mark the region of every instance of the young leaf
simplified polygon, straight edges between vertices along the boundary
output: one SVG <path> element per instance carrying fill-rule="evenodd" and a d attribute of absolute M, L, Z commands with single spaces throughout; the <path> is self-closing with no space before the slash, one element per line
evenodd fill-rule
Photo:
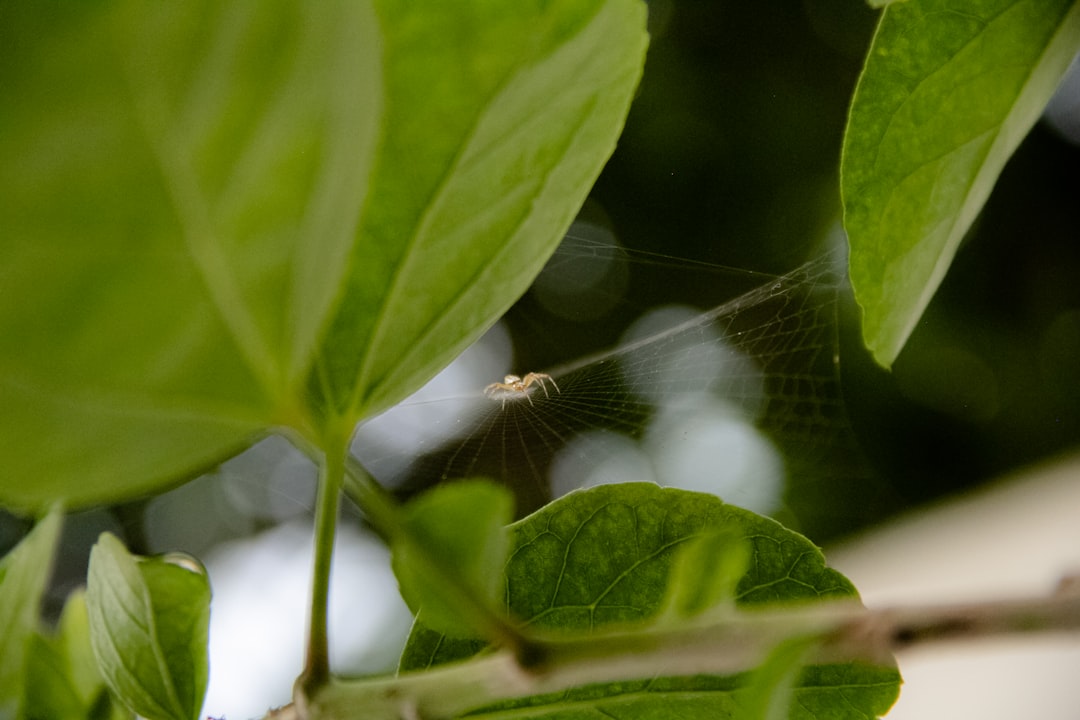
<path fill-rule="evenodd" d="M 61 651 L 51 639 L 39 633 L 33 633 L 27 647 L 27 652 L 22 717 L 32 720 L 51 718 L 86 718 L 87 709 L 73 687 L 69 675 L 69 671 Z"/>
<path fill-rule="evenodd" d="M 210 592 L 205 574 L 183 565 L 156 558 L 138 558 L 129 554 L 120 541 L 108 533 L 103 533 L 91 552 L 87 594 L 91 645 L 100 670 L 111 690 L 137 714 L 155 720 L 194 720 L 198 718 L 206 688 L 208 669 L 207 650 Z"/>
<path fill-rule="evenodd" d="M 811 651 L 819 641 L 815 638 L 794 637 L 778 645 L 758 668 L 751 673 L 747 684 L 740 697 L 740 720 L 787 720 L 791 717 L 789 710 L 799 675 Z"/>
<path fill-rule="evenodd" d="M 414 613 L 423 610 L 424 623 L 452 637 L 488 637 L 487 618 L 497 609 L 502 587 L 501 572 L 506 560 L 509 543 L 506 528 L 513 516 L 512 497 L 505 488 L 483 481 L 462 481 L 438 487 L 414 499 L 402 508 L 400 536 L 392 542 L 392 563 L 404 598 Z M 451 576 L 441 583 L 431 564 L 451 570 Z"/>
<path fill-rule="evenodd" d="M 62 515 L 59 509 L 54 508 L 19 544 L 0 561 L 0 718 L 15 717 L 18 713 L 24 686 L 28 644 L 38 625 L 41 599 L 48 581 L 61 526 Z"/>
<path fill-rule="evenodd" d="M 129 717 L 112 699 L 97 668 L 90 643 L 89 625 L 84 592 L 80 590 L 69 596 L 55 633 L 36 633 L 31 641 L 28 663 L 23 715 L 28 720 L 51 720 L 55 718 L 94 720 Z"/>
<path fill-rule="evenodd" d="M 662 614 L 677 618 L 688 618 L 724 604 L 734 604 L 737 585 L 748 569 L 751 554 L 749 543 L 730 528 L 711 532 L 707 532 L 688 540 L 679 547 L 673 559 Z"/>
<path fill-rule="evenodd" d="M 351 263 L 348 285 L 326 340 L 312 386 L 328 414 L 350 419 L 385 408 L 411 392 L 467 347 L 525 291 L 561 238 L 613 148 L 641 71 L 646 43 L 644 4 L 636 0 L 559 0 L 547 3 L 495 2 L 420 4 L 383 0 L 375 3 L 381 29 L 385 107 L 375 167 Z"/>
<path fill-rule="evenodd" d="M 942 280 L 961 241 L 987 199 L 1002 168 L 1040 114 L 1080 46 L 1080 3 L 1070 0 L 909 0 L 892 4 L 884 11 L 852 103 L 845 137 L 841 173 L 845 225 L 851 245 L 849 274 L 862 311 L 864 341 L 881 365 L 891 365 Z"/>
<path fill-rule="evenodd" d="M 511 553 L 505 572 L 507 610 L 533 627 L 579 633 L 614 625 L 651 623 L 666 609 L 665 599 L 679 593 L 668 585 L 687 579 L 672 572 L 679 549 L 700 538 L 730 534 L 748 543 L 751 561 L 735 587 L 736 606 L 744 608 L 769 603 L 797 603 L 829 598 L 858 597 L 846 578 L 826 566 L 820 551 L 806 539 L 768 519 L 728 505 L 713 496 L 637 483 L 605 486 L 567 495 L 512 526 Z M 470 717 L 505 717 L 511 707 L 531 717 L 571 717 L 571 713 L 614 714 L 627 718 L 665 716 L 693 719 L 734 716 L 745 703 L 769 710 L 767 705 L 753 699 L 754 678 L 743 675 L 664 678 L 589 686 L 556 695 L 527 698 L 470 713 Z M 804 667 L 792 695 L 791 718 L 867 718 L 883 714 L 896 699 L 900 678 L 895 668 L 841 663 Z M 419 670 L 473 655 L 482 644 L 448 638 L 423 626 L 422 616 L 414 627 L 402 657 L 401 670 Z M 790 668 L 778 661 L 780 671 L 759 678 L 758 687 L 779 687 Z"/>

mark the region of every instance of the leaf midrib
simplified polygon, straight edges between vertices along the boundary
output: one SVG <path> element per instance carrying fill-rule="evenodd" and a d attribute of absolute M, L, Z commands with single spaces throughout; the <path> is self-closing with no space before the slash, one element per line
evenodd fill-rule
<path fill-rule="evenodd" d="M 400 259 L 394 270 L 387 292 L 374 321 L 371 339 L 350 398 L 349 407 L 354 413 L 361 405 L 361 391 L 368 399 L 376 395 L 386 375 L 368 385 L 375 356 L 371 349 L 379 347 L 385 334 L 394 325 L 389 320 L 389 309 L 396 306 L 397 297 L 402 293 L 404 270 L 410 265 L 420 239 L 425 237 L 441 204 L 460 168 L 475 160 L 473 146 L 480 126 L 489 113 L 493 100 L 501 96 L 512 81 L 528 68 L 540 65 L 585 33 L 603 10 L 598 6 L 597 11 L 577 30 L 572 39 L 548 49 L 544 54 L 530 58 L 528 62 L 513 66 L 492 88 L 471 119 L 468 129 L 452 158 L 448 161 L 436 187 L 413 228 Z M 429 320 L 420 330 L 416 339 L 396 362 L 395 366 L 404 366 L 417 353 L 427 348 L 427 339 L 438 325 L 450 317 L 478 280 L 494 266 L 501 265 L 510 249 L 510 243 L 504 243 L 468 280 L 456 283 L 457 290 L 447 304 L 447 311 Z M 537 184 L 544 187 L 550 175 L 557 167 L 551 166 Z M 498 146 L 505 139 L 501 136 L 486 145 Z M 527 216 L 516 225 L 511 237 L 515 235 Z M 482 147 L 484 154 L 491 150 L 487 147 Z M 517 136 L 515 132 L 509 132 L 511 137 Z M 589 114 L 584 112 L 582 122 Z"/>

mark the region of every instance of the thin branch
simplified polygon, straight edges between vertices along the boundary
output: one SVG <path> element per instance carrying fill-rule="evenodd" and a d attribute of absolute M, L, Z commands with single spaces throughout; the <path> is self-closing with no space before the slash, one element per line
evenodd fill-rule
<path fill-rule="evenodd" d="M 451 717 L 503 700 L 560 691 L 589 684 L 650 677 L 702 674 L 730 674 L 756 668 L 773 648 L 783 641 L 799 637 L 815 639 L 817 646 L 812 662 L 864 661 L 891 666 L 893 651 L 930 643 L 959 642 L 1002 635 L 1080 631 L 1080 594 L 1072 591 L 1031 599 L 954 605 L 902 607 L 870 610 L 848 601 L 823 603 L 804 608 L 746 611 L 714 615 L 681 625 L 602 633 L 580 638 L 538 638 L 533 644 L 535 653 L 527 663 L 510 650 L 497 650 L 468 660 L 392 677 L 332 681 L 310 698 L 307 707 L 290 706 L 271 716 L 279 720 L 313 717 L 341 720 L 353 717 L 393 720 L 416 717 L 432 720 Z"/>

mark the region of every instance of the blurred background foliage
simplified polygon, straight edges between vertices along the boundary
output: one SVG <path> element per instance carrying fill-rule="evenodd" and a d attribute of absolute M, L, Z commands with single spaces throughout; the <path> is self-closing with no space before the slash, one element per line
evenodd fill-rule
<path fill-rule="evenodd" d="M 633 107 L 620 145 L 593 192 L 625 245 L 755 270 L 776 271 L 798 262 L 826 236 L 838 232 L 839 212 L 837 166 L 847 107 L 878 14 L 861 3 L 842 0 L 756 3 L 674 2 L 652 3 L 653 40 L 640 93 Z M 853 427 L 876 475 L 887 480 L 893 498 L 878 510 L 892 512 L 972 487 L 995 476 L 1071 448 L 1080 440 L 1080 235 L 1080 134 L 1080 108 L 1074 95 L 1055 98 L 1050 119 L 1039 123 L 1013 158 L 925 316 L 890 374 L 877 367 L 862 348 L 850 300 L 841 320 L 841 361 L 845 394 Z M 851 515 L 872 520 L 861 508 L 850 508 Z"/>
<path fill-rule="evenodd" d="M 847 108 L 878 14 L 862 3 L 845 0 L 774 1 L 752 5 L 674 0 L 650 3 L 652 42 L 642 84 L 617 150 L 597 184 L 586 212 L 601 213 L 624 246 L 690 259 L 767 272 L 788 270 L 839 236 L 838 161 Z M 840 341 L 842 379 L 851 422 L 874 477 L 887 487 L 875 507 L 838 508 L 836 528 L 819 528 L 818 543 L 894 512 L 974 487 L 1001 474 L 1070 449 L 1080 441 L 1080 221 L 1080 104 L 1075 73 L 1014 156 L 919 326 L 890 373 L 879 368 L 861 345 L 853 300 L 842 302 Z M 674 287 L 643 283 L 625 291 L 638 304 L 681 292 L 686 300 L 708 308 L 715 276 L 687 272 Z M 538 361 L 519 360 L 520 367 L 544 366 L 541 348 Z"/>
<path fill-rule="evenodd" d="M 846 111 L 878 14 L 858 0 L 767 0 L 753 4 L 695 0 L 655 0 L 650 3 L 651 44 L 642 83 L 617 150 L 599 180 L 584 214 L 610 229 L 624 246 L 665 256 L 770 273 L 787 271 L 841 238 L 838 165 Z M 1054 122 L 1040 121 L 1014 157 L 942 286 L 891 373 L 878 369 L 860 344 L 853 302 L 842 301 L 840 352 L 844 391 L 852 424 L 879 492 L 873 507 L 846 507 L 847 496 L 836 496 L 838 525 L 820 528 L 812 539 L 819 544 L 896 512 L 974 487 L 1000 474 L 1074 447 L 1080 439 L 1080 281 L 1080 139 L 1077 95 L 1056 100 Z M 122 533 L 137 551 L 184 550 L 203 557 L 216 545 L 310 514 L 314 472 L 281 441 L 270 439 L 258 449 L 165 496 L 104 511 L 84 512 L 68 522 L 52 600 L 55 611 L 64 593 L 85 578 L 86 549 L 102 529 Z M 677 299 L 706 308 L 732 295 L 721 275 L 696 271 L 674 281 L 634 272 L 624 288 L 629 313 L 655 302 Z M 549 368 L 551 343 L 535 342 L 553 331 L 512 324 L 518 368 Z M 561 328 L 558 354 L 571 357 L 603 340 L 595 330 Z M 26 522 L 9 517 L 0 522 L 0 550 L 10 546 L 26 528 Z M 613 328 L 630 321 L 606 319 Z"/>

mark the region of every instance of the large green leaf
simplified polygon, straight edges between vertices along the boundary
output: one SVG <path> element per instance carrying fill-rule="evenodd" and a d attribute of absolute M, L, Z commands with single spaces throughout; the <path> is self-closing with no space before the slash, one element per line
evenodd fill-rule
<path fill-rule="evenodd" d="M 139 558 L 130 554 L 118 539 L 104 532 L 91 552 L 87 593 L 91 645 L 102 675 L 113 692 L 136 713 L 152 720 L 196 720 L 202 707 L 208 676 L 207 648 L 209 619 L 210 589 L 204 570 L 158 558 Z"/>
<path fill-rule="evenodd" d="M 891 4 L 883 14 L 851 107 L 844 145 L 841 175 L 846 228 L 851 246 L 851 280 L 863 314 L 864 341 L 879 363 L 888 367 L 900 351 L 945 274 L 960 243 L 986 201 L 1004 165 L 1039 115 L 1080 46 L 1080 3 L 1075 0 L 910 0 Z"/>
<path fill-rule="evenodd" d="M 700 573 L 708 571 L 714 562 L 701 554 L 700 538 L 735 537 L 750 545 L 750 560 L 736 587 L 736 608 L 857 596 L 853 587 L 842 575 L 827 567 L 819 550 L 806 539 L 768 519 L 724 503 L 713 496 L 644 484 L 623 484 L 572 493 L 512 526 L 512 552 L 505 571 L 507 608 L 530 627 L 551 631 L 584 632 L 658 620 L 669 606 L 670 582 L 683 582 L 696 555 Z M 767 665 L 765 678 L 750 675 L 665 678 L 588 686 L 560 694 L 527 698 L 469 713 L 478 717 L 578 718 L 608 716 L 631 718 L 679 717 L 692 719 L 740 716 L 749 707 L 760 716 L 770 711 L 768 701 L 748 693 L 773 691 L 790 670 L 790 659 L 781 647 L 778 661 Z M 895 669 L 852 663 L 803 667 L 792 690 L 791 718 L 868 718 L 883 714 L 895 700 L 900 679 Z M 452 640 L 423 626 L 422 613 L 402 655 L 401 670 L 420 670 L 474 655 L 484 644 L 474 641 Z"/>
<path fill-rule="evenodd" d="M 0 118 L 0 284 L 4 299 L 0 306 L 0 448 L 4 469 L 0 503 L 32 508 L 59 496 L 76 506 L 159 488 L 233 452 L 275 421 L 289 421 L 320 330 L 340 279 L 364 189 L 379 108 L 377 45 L 369 6 L 354 2 L 301 3 L 252 1 L 179 3 L 5 4 L 0 9 L 0 83 L 6 100 Z"/>
<path fill-rule="evenodd" d="M 10 552 L 0 562 L 0 718 L 16 717 L 23 693 L 28 645 L 38 625 L 41 599 L 50 575 L 50 570 L 61 527 L 61 513 L 54 509 Z"/>
<path fill-rule="evenodd" d="M 557 241 L 613 147 L 644 59 L 644 6 L 637 0 L 506 3 L 484 0 L 418 8 L 406 3 L 272 1 L 148 3 L 120 1 L 88 5 L 4 4 L 0 9 L 0 84 L 5 98 L 0 120 L 0 403 L 0 458 L 4 466 L 0 503 L 30 510 L 62 497 L 70 508 L 159 490 L 232 453 L 275 425 L 291 425 L 307 436 L 347 428 L 355 417 L 404 395 L 444 365 L 520 294 Z"/>
<path fill-rule="evenodd" d="M 330 414 L 342 414 L 348 422 L 391 405 L 429 378 L 472 342 L 525 291 L 561 238 L 614 146 L 641 70 L 646 42 L 644 5 L 636 0 L 576 0 L 415 4 L 387 0 L 376 3 L 382 27 L 385 100 L 383 127 L 372 185 L 354 252 L 345 297 L 328 337 L 313 381 Z"/>

